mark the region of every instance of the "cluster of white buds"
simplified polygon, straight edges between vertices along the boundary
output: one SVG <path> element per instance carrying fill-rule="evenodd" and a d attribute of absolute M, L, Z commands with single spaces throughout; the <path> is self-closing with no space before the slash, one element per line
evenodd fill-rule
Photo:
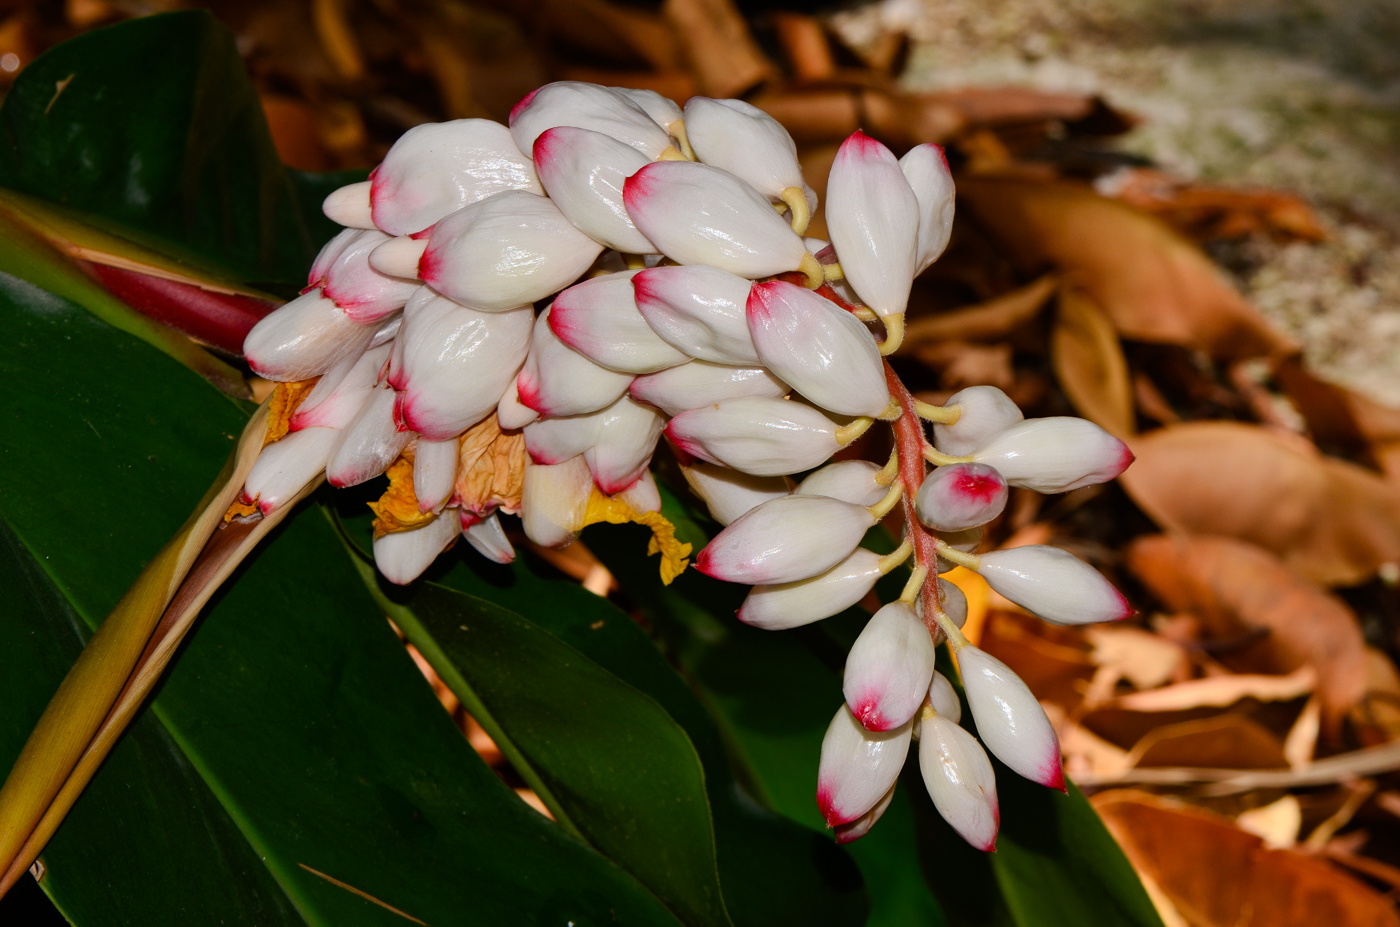
<path fill-rule="evenodd" d="M 663 516 L 648 465 L 665 434 L 691 487 L 725 528 L 697 557 L 696 568 L 717 579 L 754 585 L 738 616 L 758 628 L 785 629 L 830 617 L 867 597 L 878 578 L 913 560 L 904 594 L 872 617 L 849 656 L 842 705 L 822 746 L 818 803 L 843 842 L 864 834 L 886 806 L 912 739 L 920 738 L 920 764 L 937 809 L 975 846 L 991 847 L 998 821 L 993 770 L 981 744 L 1021 775 L 1063 788 L 1056 735 L 1024 683 L 961 635 L 967 601 L 938 574 L 965 565 L 1012 601 L 1055 623 L 1125 618 L 1127 603 L 1094 569 L 1054 547 L 1026 547 L 977 555 L 983 527 L 1003 511 L 1010 485 L 1053 493 L 1113 478 L 1132 460 L 1124 444 L 1079 418 L 1027 419 L 999 389 L 974 386 L 937 408 L 914 399 L 882 357 L 899 346 L 912 280 L 944 251 L 952 228 L 953 182 L 940 148 L 922 144 L 900 158 L 858 131 L 842 145 L 830 173 L 825 218 L 831 242 L 802 237 L 818 205 L 784 128 L 743 101 L 692 98 L 683 109 L 654 93 L 563 81 L 536 90 L 512 110 L 509 128 L 477 118 L 415 128 L 403 136 L 368 180 L 329 196 L 324 211 L 347 228 L 318 257 L 303 295 L 260 322 L 244 345 L 252 369 L 276 382 L 269 439 L 231 515 L 283 506 L 324 470 L 332 485 L 350 486 L 387 472 L 390 488 L 376 505 L 375 562 L 392 582 L 413 580 L 460 534 L 483 555 L 504 563 L 514 555 L 497 513 L 518 514 L 532 542 L 562 547 L 597 520 L 648 524 L 668 583 L 690 554 Z M 956 691 L 934 668 L 935 645 L 946 638 L 954 649 L 982 743 L 960 728 Z M 829 459 L 880 420 L 892 424 L 895 449 L 888 463 Z M 902 544 L 885 557 L 859 547 L 868 530 L 899 507 L 904 517 Z"/>

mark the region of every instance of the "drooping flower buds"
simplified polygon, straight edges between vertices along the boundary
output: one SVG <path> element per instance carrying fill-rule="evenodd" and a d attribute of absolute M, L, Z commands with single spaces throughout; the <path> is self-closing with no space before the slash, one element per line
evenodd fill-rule
<path fill-rule="evenodd" d="M 547 130 L 559 126 L 575 127 L 592 130 L 620 141 L 638 150 L 650 160 L 659 157 L 671 144 L 669 136 L 633 99 L 612 89 L 594 84 L 572 81 L 560 81 L 540 87 L 516 104 L 509 116 L 510 134 L 520 151 L 531 152 L 538 137 Z"/>
<path fill-rule="evenodd" d="M 518 401 L 543 416 L 570 416 L 595 412 L 610 405 L 627 392 L 633 380 L 630 375 L 602 367 L 561 341 L 549 323 L 554 309 L 553 305 L 536 317 L 528 355 L 516 381 Z M 503 427 L 520 427 L 513 418 L 512 422 L 502 421 Z"/>
<path fill-rule="evenodd" d="M 629 374 L 653 373 L 688 361 L 690 357 L 657 336 L 636 306 L 632 282 L 635 272 L 623 272 L 596 277 L 568 288 L 558 295 L 551 306 L 549 324 L 560 340 L 601 366 Z"/>
<path fill-rule="evenodd" d="M 872 588 L 883 573 L 880 555 L 858 547 L 854 552 L 826 571 L 810 578 L 787 583 L 754 586 L 736 616 L 746 624 L 770 630 L 780 630 L 804 625 L 832 616 L 858 603 Z"/>
<path fill-rule="evenodd" d="M 954 393 L 945 404 L 945 408 L 959 407 L 959 418 L 952 424 L 934 423 L 934 443 L 941 452 L 955 456 L 964 456 L 972 453 L 999 433 L 1024 419 L 1022 412 L 1002 390 L 991 386 L 972 386 Z"/>
<path fill-rule="evenodd" d="M 350 235 L 326 267 L 320 283 L 323 297 L 331 299 L 353 321 L 364 323 L 378 322 L 402 308 L 418 286 L 415 280 L 388 276 L 370 266 L 370 254 L 390 238 L 377 230 L 348 231 L 341 236 Z"/>
<path fill-rule="evenodd" d="M 320 375 L 345 358 L 361 354 L 374 335 L 375 326 L 355 322 L 317 289 L 306 292 L 260 320 L 245 337 L 244 352 L 250 366 L 257 375 L 280 381 L 297 381 Z"/>
<path fill-rule="evenodd" d="M 917 511 L 920 521 L 930 528 L 939 531 L 958 531 L 986 524 L 1002 513 L 1008 498 L 1007 481 L 991 466 L 972 463 L 945 466 L 935 469 L 925 480 L 917 495 Z"/>
<path fill-rule="evenodd" d="M 829 726 L 823 740 L 818 777 L 817 801 L 822 814 L 829 826 L 835 827 L 856 821 L 877 805 L 895 783 L 906 759 L 912 736 L 912 722 L 889 731 L 876 732 L 865 729 L 843 703 Z"/>
<path fill-rule="evenodd" d="M 889 488 L 878 481 L 880 468 L 870 461 L 856 460 L 846 460 L 829 464 L 814 472 L 800 483 L 796 492 L 806 494 L 824 495 L 862 506 L 873 506 L 886 496 Z"/>
<path fill-rule="evenodd" d="M 630 391 L 634 398 L 652 404 L 670 415 L 677 415 L 689 409 L 710 405 L 729 399 L 748 397 L 779 398 L 787 394 L 789 388 L 765 367 L 733 367 L 696 360 L 655 373 L 638 377 L 631 382 Z"/>
<path fill-rule="evenodd" d="M 802 193 L 805 185 L 794 142 L 782 125 L 762 110 L 740 100 L 722 100 L 696 96 L 685 102 L 685 124 L 690 143 L 700 161 L 726 171 L 738 177 L 766 196 L 776 199 L 781 198 L 785 190 L 795 188 Z M 814 195 L 808 209 L 815 209 Z"/>
<path fill-rule="evenodd" d="M 755 476 L 725 467 L 707 463 L 693 462 L 683 466 L 683 472 L 692 490 L 705 502 L 712 517 L 722 525 L 728 525 L 755 507 L 765 502 L 788 495 L 790 488 L 785 478 Z"/>
<path fill-rule="evenodd" d="M 373 552 L 378 570 L 391 582 L 402 585 L 416 579 L 459 534 L 460 526 L 455 518 L 439 516 L 426 524 L 413 529 L 385 534 L 373 540 Z"/>
<path fill-rule="evenodd" d="M 338 430 L 326 427 L 310 427 L 294 433 L 267 447 L 254 464 L 245 482 L 242 498 L 245 503 L 256 503 L 264 516 L 283 506 L 292 499 L 325 468 L 329 454 L 339 439 Z"/>
<path fill-rule="evenodd" d="M 922 719 L 919 746 L 920 769 L 927 789 L 939 814 L 971 845 L 984 851 L 994 850 L 1000 817 L 993 768 L 982 747 L 972 735 L 958 725 L 956 716 L 949 718 L 939 713 Z"/>
<path fill-rule="evenodd" d="M 795 473 L 820 465 L 840 448 L 836 424 L 809 406 L 777 399 L 740 398 L 685 412 L 674 417 L 666 427 L 667 434 L 677 447 L 692 456 L 755 475 L 766 476 Z"/>
<path fill-rule="evenodd" d="M 876 520 L 866 508 L 820 496 L 792 495 L 767 502 L 748 512 L 717 535 L 696 559 L 696 568 L 706 574 L 726 581 L 759 584 L 785 583 L 809 578 L 827 570 L 848 556 Z"/>
<path fill-rule="evenodd" d="M 637 230 L 622 201 L 625 180 L 651 161 L 633 147 L 597 132 L 574 127 L 561 126 L 547 130 L 536 140 L 534 148 L 535 164 L 544 188 L 563 214 L 584 233 L 611 248 L 633 254 L 651 253 L 657 249 Z"/>
<path fill-rule="evenodd" d="M 1023 681 L 1002 662 L 974 646 L 966 645 L 958 653 L 959 667 L 968 701 L 982 741 L 994 755 L 1019 775 L 1044 785 L 1061 790 L 1065 788 L 1058 737 L 1040 705 Z"/>
<path fill-rule="evenodd" d="M 942 254 L 950 238 L 954 215 L 954 184 L 944 151 L 940 146 L 930 143 L 915 146 L 899 160 L 899 165 L 916 197 L 919 209 L 919 228 L 915 274 L 920 274 Z"/>
<path fill-rule="evenodd" d="M 1067 551 L 1045 545 L 1030 545 L 1000 550 L 981 555 L 978 570 L 994 590 L 1052 624 L 1071 625 L 1121 620 L 1133 614 L 1133 610 L 1124 597 L 1099 572 Z"/>
<path fill-rule="evenodd" d="M 1133 455 L 1124 442 L 1087 420 L 1069 417 L 1052 417 L 1024 421 L 1006 428 L 975 450 L 972 455 L 976 461 L 996 467 L 1009 484 L 1045 493 L 1061 492 L 1112 480 L 1133 461 Z"/>
<path fill-rule="evenodd" d="M 904 314 L 918 259 L 919 204 L 897 160 L 885 145 L 857 131 L 842 144 L 833 163 L 827 187 L 827 226 L 846 280 L 869 308 L 883 319 Z"/>
<path fill-rule="evenodd" d="M 382 474 L 398 456 L 413 436 L 412 431 L 399 431 L 394 414 L 396 392 L 387 387 L 374 389 L 353 421 L 339 433 L 339 441 L 331 452 L 326 468 L 327 481 L 337 488 L 352 487 Z"/>
<path fill-rule="evenodd" d="M 753 366 L 761 363 L 748 330 L 747 303 L 752 285 L 749 280 L 713 267 L 696 265 L 659 267 L 641 271 L 633 279 L 637 307 L 654 331 L 667 342 L 690 356 L 715 363 L 740 366 Z"/>
<path fill-rule="evenodd" d="M 853 645 L 847 660 L 843 688 L 847 703 L 854 715 L 867 729 L 877 731 L 890 730 L 907 722 L 915 716 L 928 691 L 934 669 L 935 651 L 933 640 L 912 606 L 901 600 L 882 607 L 870 620 Z"/>

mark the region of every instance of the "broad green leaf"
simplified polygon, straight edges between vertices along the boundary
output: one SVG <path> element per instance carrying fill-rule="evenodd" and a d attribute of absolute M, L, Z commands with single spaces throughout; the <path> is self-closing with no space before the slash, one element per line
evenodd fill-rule
<path fill-rule="evenodd" d="M 76 37 L 47 51 L 25 67 L 0 107 L 0 185 L 78 209 L 93 223 L 202 270 L 283 293 L 297 288 L 318 248 L 336 230 L 310 201 L 316 184 L 287 170 L 277 158 L 256 92 L 237 52 L 233 35 L 205 11 L 190 11 L 138 18 Z"/>
<path fill-rule="evenodd" d="M 144 711 L 105 763 L 45 851 L 43 886 L 72 923 L 157 923 L 177 910 L 187 922 L 238 925 L 301 925 L 303 921 L 209 789 L 155 719 Z M 5 654 L 7 672 L 0 675 L 0 768 L 7 768 L 88 636 L 88 629 L 4 522 L 0 520 L 0 589 L 5 590 L 5 605 L 0 610 L 0 653 Z M 102 893 L 85 890 L 89 882 L 106 887 Z"/>
<path fill-rule="evenodd" d="M 310 509 L 290 518 L 241 569 L 206 611 L 150 707 L 177 748 L 306 924 L 400 924 L 404 919 L 365 894 L 429 924 L 575 923 L 676 924 L 675 919 L 635 879 L 522 804 L 478 758 L 444 713 L 346 559 L 341 544 L 319 512 Z M 94 627 L 150 556 L 180 524 L 224 459 L 245 413 L 187 370 L 72 304 L 11 278 L 0 278 L 0 373 L 19 385 L 0 435 L 0 513 L 85 626 Z M 67 869 L 70 889 L 86 897 L 65 905 L 95 912 L 80 926 L 109 924 L 100 901 L 111 890 L 81 858 L 53 858 L 49 870 Z M 104 809 L 106 838 L 93 852 L 120 853 L 121 805 Z M 47 697 L 50 683 L 20 667 L 30 705 Z M 154 923 L 189 922 L 172 910 Z M 194 865 L 199 859 L 176 855 L 172 866 Z M 68 837 L 64 823 L 53 845 L 56 852 Z"/>

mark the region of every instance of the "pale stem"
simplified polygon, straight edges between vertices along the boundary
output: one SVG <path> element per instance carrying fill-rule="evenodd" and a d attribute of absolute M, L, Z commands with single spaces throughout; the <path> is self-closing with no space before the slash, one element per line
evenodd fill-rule
<path fill-rule="evenodd" d="M 913 542 L 906 536 L 898 547 L 892 552 L 879 558 L 879 568 L 882 575 L 886 575 L 894 569 L 905 562 L 913 552 Z"/>
<path fill-rule="evenodd" d="M 936 466 L 943 466 L 973 462 L 975 458 L 971 455 L 963 456 L 954 456 L 945 454 L 926 444 L 922 449 L 922 454 L 924 459 Z"/>
<path fill-rule="evenodd" d="M 835 438 L 839 445 L 843 447 L 848 445 L 866 432 L 873 423 L 874 419 L 862 416 L 854 419 L 846 425 L 840 426 L 836 429 Z"/>
<path fill-rule="evenodd" d="M 878 485 L 887 486 L 891 484 L 899 474 L 899 453 L 897 448 L 893 448 L 887 463 L 875 476 L 875 481 Z"/>
<path fill-rule="evenodd" d="M 800 187 L 794 186 L 783 189 L 778 197 L 788 206 L 790 213 L 790 221 L 793 231 L 800 236 L 804 234 L 810 222 L 811 214 L 804 190 Z"/>
<path fill-rule="evenodd" d="M 925 420 L 935 423 L 949 425 L 954 424 L 960 419 L 961 405 L 945 406 L 934 405 L 915 399 L 915 408 L 918 415 Z"/>
<path fill-rule="evenodd" d="M 904 490 L 903 482 L 896 480 L 890 487 L 884 498 L 874 505 L 867 508 L 876 521 L 877 521 L 890 512 L 899 502 Z"/>

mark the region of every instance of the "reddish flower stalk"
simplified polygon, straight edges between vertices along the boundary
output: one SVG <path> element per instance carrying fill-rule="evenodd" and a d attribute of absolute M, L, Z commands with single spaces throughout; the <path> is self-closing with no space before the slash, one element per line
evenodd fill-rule
<path fill-rule="evenodd" d="M 904 483 L 904 492 L 901 500 L 907 532 L 914 549 L 916 567 L 927 567 L 928 574 L 921 592 L 923 598 L 923 618 L 931 633 L 938 639 L 938 626 L 933 616 L 941 607 L 937 581 L 932 581 L 937 575 L 937 538 L 921 524 L 915 510 L 915 501 L 925 476 L 924 449 L 927 445 L 923 423 L 915 409 L 913 396 L 886 360 L 884 367 L 891 395 L 900 404 L 901 414 L 892 424 L 898 460 L 898 478 Z"/>

